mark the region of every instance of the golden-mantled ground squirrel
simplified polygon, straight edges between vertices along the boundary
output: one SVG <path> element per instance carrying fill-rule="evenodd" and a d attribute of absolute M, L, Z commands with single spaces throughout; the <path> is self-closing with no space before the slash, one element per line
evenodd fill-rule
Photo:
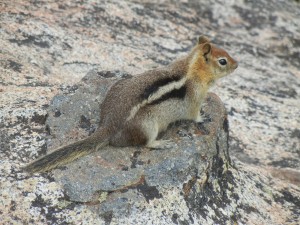
<path fill-rule="evenodd" d="M 210 86 L 214 83 L 214 81 L 231 73 L 237 68 L 238 64 L 227 52 L 210 43 L 208 37 L 200 36 L 197 44 L 187 56 L 176 61 L 165 67 L 160 68 L 148 71 L 144 73 L 130 78 L 121 80 L 111 87 L 101 107 L 101 122 L 98 130 L 88 138 L 60 148 L 53 152 L 29 164 L 25 169 L 30 172 L 40 172 L 49 170 L 66 164 L 84 155 L 86 155 L 107 145 L 118 146 L 138 146 L 142 145 L 152 148 L 163 148 L 168 147 L 169 142 L 164 140 L 157 140 L 158 134 L 166 129 L 170 123 L 180 120 L 190 120 L 201 123 L 200 106 L 204 99 Z"/>

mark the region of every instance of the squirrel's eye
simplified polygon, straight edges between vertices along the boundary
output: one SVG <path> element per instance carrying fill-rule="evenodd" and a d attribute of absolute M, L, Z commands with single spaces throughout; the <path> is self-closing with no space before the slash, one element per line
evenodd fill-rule
<path fill-rule="evenodd" d="M 227 64 L 227 60 L 225 59 L 219 59 L 218 62 L 221 63 L 219 64 L 223 66 Z"/>

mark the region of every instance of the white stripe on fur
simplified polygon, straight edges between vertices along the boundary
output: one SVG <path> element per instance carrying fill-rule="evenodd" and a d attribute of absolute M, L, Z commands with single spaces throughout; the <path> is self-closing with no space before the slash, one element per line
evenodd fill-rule
<path fill-rule="evenodd" d="M 133 107 L 128 118 L 125 120 L 128 121 L 134 118 L 134 117 L 141 108 L 148 104 L 150 104 L 164 95 L 176 89 L 180 89 L 185 83 L 187 79 L 186 76 L 178 81 L 175 81 L 163 86 L 159 87 L 157 91 L 149 96 L 148 98 L 144 100 L 140 103 Z"/>

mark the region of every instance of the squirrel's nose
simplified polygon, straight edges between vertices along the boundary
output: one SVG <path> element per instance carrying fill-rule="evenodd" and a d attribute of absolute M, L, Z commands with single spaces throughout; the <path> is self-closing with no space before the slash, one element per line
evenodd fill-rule
<path fill-rule="evenodd" d="M 235 70 L 238 66 L 238 62 L 236 60 L 234 64 L 233 63 L 233 67 Z"/>

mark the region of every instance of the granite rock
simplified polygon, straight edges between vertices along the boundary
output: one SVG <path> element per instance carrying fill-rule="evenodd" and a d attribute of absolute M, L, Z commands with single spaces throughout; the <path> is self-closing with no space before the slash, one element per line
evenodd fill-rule
<path fill-rule="evenodd" d="M 89 0 L 75 1 L 33 0 L 27 1 L 3 0 L 0 5 L 0 224 L 146 224 L 192 224 L 299 224 L 300 212 L 300 134 L 300 78 L 300 44 L 300 8 L 299 1 L 250 1 L 236 0 L 223 2 L 219 1 L 170 0 L 158 1 L 97 1 Z M 188 52 L 200 34 L 205 34 L 239 61 L 239 67 L 235 73 L 218 82 L 212 91 L 218 95 L 224 103 L 228 113 L 229 129 L 229 151 L 231 164 L 227 153 L 226 128 L 219 129 L 215 136 L 221 135 L 223 140 L 218 147 L 223 150 L 218 152 L 216 143 L 210 147 L 208 158 L 197 155 L 196 148 L 202 149 L 206 148 L 200 140 L 213 135 L 204 131 L 211 121 L 199 125 L 182 123 L 170 128 L 165 135 L 176 141 L 178 148 L 160 152 L 143 149 L 110 149 L 90 155 L 52 173 L 29 175 L 22 171 L 21 167 L 56 147 L 90 135 L 97 127 L 99 105 L 109 87 L 115 80 L 166 64 Z M 97 182 L 98 187 L 81 196 L 75 190 L 83 190 L 71 180 L 73 170 L 87 177 L 104 170 L 99 165 L 106 166 L 107 177 L 117 171 L 122 171 L 117 175 L 128 174 L 122 183 L 108 184 Z M 88 102 L 88 107 L 77 107 L 76 115 L 69 111 L 72 100 L 80 97 L 81 101 L 73 103 L 75 107 Z M 147 164 L 151 154 L 161 154 L 162 158 Z M 160 166 L 162 173 L 158 175 L 149 169 Z M 87 96 L 98 91 L 99 95 L 92 100 Z M 123 162 L 112 162 L 113 157 L 122 157 Z M 190 161 L 182 162 L 180 156 L 190 157 Z M 97 195 L 94 200 L 89 201 L 95 190 Z"/>
<path fill-rule="evenodd" d="M 90 202 L 97 198 L 99 192 L 112 193 L 143 185 L 147 188 L 154 189 L 161 187 L 181 187 L 188 177 L 196 177 L 207 172 L 212 156 L 223 157 L 226 163 L 230 163 L 228 152 L 228 123 L 225 109 L 220 99 L 214 94 L 210 92 L 202 110 L 205 119 L 203 123 L 195 124 L 188 122 L 174 123 L 161 138 L 175 141 L 171 150 L 150 150 L 146 148 L 118 148 L 108 147 L 69 165 L 63 170 L 55 170 L 53 174 L 56 181 L 62 185 L 71 200 L 77 202 Z M 54 146 L 68 143 L 68 137 L 79 139 L 81 133 L 92 133 L 99 122 L 100 106 L 101 101 L 97 99 L 103 99 L 108 88 L 117 79 L 102 77 L 109 71 L 91 71 L 84 79 L 84 83 L 78 87 L 74 94 L 55 96 L 48 110 L 49 112 L 46 124 L 52 138 L 51 142 Z M 110 71 L 108 72 L 116 77 L 118 73 Z M 89 118 L 97 118 L 95 121 Z"/>

